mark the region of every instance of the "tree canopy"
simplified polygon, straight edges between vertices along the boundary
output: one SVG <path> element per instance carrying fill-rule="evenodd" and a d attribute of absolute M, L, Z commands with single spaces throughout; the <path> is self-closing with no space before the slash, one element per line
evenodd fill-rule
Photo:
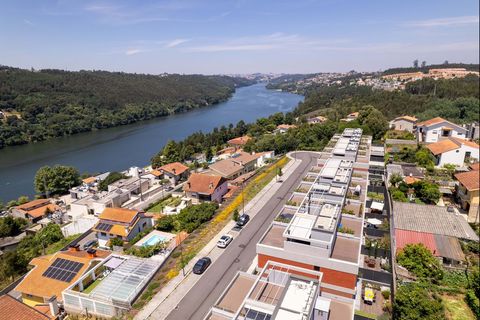
<path fill-rule="evenodd" d="M 442 304 L 441 298 L 415 283 L 406 284 L 400 285 L 395 296 L 395 300 L 393 310 L 393 319 L 412 320 L 439 320 L 446 319 L 443 305 Z"/>
<path fill-rule="evenodd" d="M 396 258 L 398 263 L 404 267 L 418 277 L 422 278 L 426 278 L 440 280 L 443 278 L 443 271 L 437 258 L 422 244 L 407 244 L 403 249 L 399 251 Z"/>
<path fill-rule="evenodd" d="M 38 193 L 45 194 L 62 194 L 66 193 L 69 189 L 81 183 L 79 172 L 74 167 L 57 165 L 52 167 L 48 166 L 41 167 L 36 173 L 34 180 L 35 189 Z"/>

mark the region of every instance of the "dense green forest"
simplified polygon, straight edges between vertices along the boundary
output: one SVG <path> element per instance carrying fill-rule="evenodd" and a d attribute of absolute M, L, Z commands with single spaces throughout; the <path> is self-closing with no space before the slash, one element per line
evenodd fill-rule
<path fill-rule="evenodd" d="M 249 80 L 224 76 L 182 75 L 152 75 L 99 71 L 84 71 L 74 72 L 58 70 L 46 70 L 34 71 L 0 66 L 0 109 L 4 114 L 0 124 L 0 148 L 5 146 L 45 140 L 49 138 L 116 126 L 167 115 L 221 102 L 229 98 L 237 87 L 252 84 Z"/>
<path fill-rule="evenodd" d="M 297 117 L 313 112 L 325 115 L 331 120 L 336 121 L 353 111 L 357 111 L 365 105 L 371 105 L 380 111 L 389 119 L 406 114 L 415 115 L 421 120 L 438 116 L 443 117 L 460 124 L 479 120 L 479 77 L 471 75 L 464 78 L 441 80 L 425 79 L 409 83 L 404 91 L 392 91 L 376 90 L 366 86 L 311 86 L 306 93 L 306 99 L 294 112 Z"/>

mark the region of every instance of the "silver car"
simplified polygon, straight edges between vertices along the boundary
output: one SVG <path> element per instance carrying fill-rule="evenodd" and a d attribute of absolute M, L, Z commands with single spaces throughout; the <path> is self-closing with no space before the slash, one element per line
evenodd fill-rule
<path fill-rule="evenodd" d="M 217 246 L 220 248 L 226 248 L 230 243 L 233 239 L 233 237 L 229 235 L 223 235 L 219 240 L 217 243 Z"/>

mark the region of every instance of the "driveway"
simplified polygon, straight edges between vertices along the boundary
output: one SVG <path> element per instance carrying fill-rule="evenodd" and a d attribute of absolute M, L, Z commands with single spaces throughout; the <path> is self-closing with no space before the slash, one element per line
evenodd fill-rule
<path fill-rule="evenodd" d="M 315 162 L 319 154 L 311 152 L 296 152 L 295 158 L 302 160 L 301 164 L 296 168 L 295 172 L 284 181 L 275 196 L 270 199 L 244 228 L 243 230 L 225 250 L 218 260 L 212 264 L 193 287 L 178 304 L 176 308 L 168 315 L 167 319 L 172 320 L 183 320 L 187 319 L 202 320 L 237 272 L 238 271 L 246 271 L 251 264 L 256 255 L 256 245 L 284 204 L 288 198 L 287 196 L 300 182 L 302 178 Z M 155 311 L 150 317 L 150 319 L 159 319 L 159 316 L 155 317 Z"/>

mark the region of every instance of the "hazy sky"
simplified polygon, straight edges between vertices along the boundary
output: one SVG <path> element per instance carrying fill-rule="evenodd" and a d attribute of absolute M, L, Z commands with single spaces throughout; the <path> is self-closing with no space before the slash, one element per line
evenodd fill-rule
<path fill-rule="evenodd" d="M 137 1 L 115 0 L 31 0 L 0 0 L 0 64 L 27 68 L 98 69 L 145 73 L 235 73 L 274 72 L 297 73 L 352 70 L 373 71 L 395 66 L 409 66 L 415 58 L 428 63 L 457 62 L 479 63 L 479 0 L 372 1 L 368 0 L 277 0 L 265 1 L 259 0 L 215 1 L 199 0 Z"/>

